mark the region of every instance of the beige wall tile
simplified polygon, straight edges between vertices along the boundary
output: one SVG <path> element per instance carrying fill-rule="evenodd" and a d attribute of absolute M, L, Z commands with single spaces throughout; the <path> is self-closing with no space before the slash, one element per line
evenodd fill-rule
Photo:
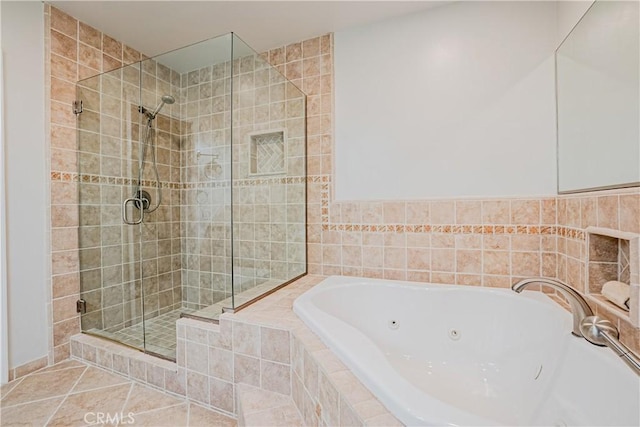
<path fill-rule="evenodd" d="M 57 31 L 52 29 L 50 33 L 51 41 L 51 53 L 56 54 L 76 62 L 77 56 L 77 43 L 75 39 L 65 35 Z"/>
<path fill-rule="evenodd" d="M 511 224 L 540 224 L 540 200 L 513 200 L 511 203 Z"/>
<path fill-rule="evenodd" d="M 76 272 L 62 275 L 56 275 L 52 277 L 52 294 L 53 298 L 59 298 L 67 296 L 72 296 L 77 297 L 80 289 L 79 284 L 79 274 Z"/>
<path fill-rule="evenodd" d="M 482 251 L 476 250 L 456 250 L 456 272 L 469 273 L 482 273 Z"/>
<path fill-rule="evenodd" d="M 427 248 L 407 248 L 407 269 L 412 270 L 421 270 L 426 271 L 430 270 L 431 264 L 431 249 Z"/>
<path fill-rule="evenodd" d="M 455 251 L 452 249 L 431 249 L 431 270 L 435 272 L 455 272 Z"/>
<path fill-rule="evenodd" d="M 566 202 L 566 225 L 572 227 L 576 227 L 578 228 L 582 226 L 581 221 L 582 223 L 581 199 L 577 198 L 569 198 Z"/>
<path fill-rule="evenodd" d="M 277 329 L 261 327 L 261 358 L 268 360 L 283 363 L 290 363 L 290 335 L 289 331 Z"/>
<path fill-rule="evenodd" d="M 79 22 L 79 40 L 84 43 L 96 49 L 102 49 L 102 40 L 100 32 L 94 28 L 82 22 Z"/>
<path fill-rule="evenodd" d="M 288 44 L 285 48 L 286 56 L 286 61 L 287 63 L 298 60 L 302 58 L 302 43 L 294 43 L 289 45 Z M 286 77 L 290 78 L 288 75 Z"/>
<path fill-rule="evenodd" d="M 104 53 L 120 61 L 122 57 L 122 43 L 112 38 L 105 34 L 102 34 L 102 49 Z"/>
<path fill-rule="evenodd" d="M 505 251 L 496 251 L 485 250 L 483 253 L 483 273 L 491 275 L 510 275 L 510 253 Z"/>
<path fill-rule="evenodd" d="M 483 224 L 508 224 L 510 220 L 510 205 L 509 201 L 499 201 L 490 200 L 488 201 L 483 201 L 482 204 L 483 219 L 482 217 Z"/>
<path fill-rule="evenodd" d="M 618 218 L 618 196 L 604 196 L 597 198 L 597 215 L 598 227 L 601 227 L 613 229 L 618 229 L 619 225 Z"/>
<path fill-rule="evenodd" d="M 291 372 L 290 366 L 288 365 L 262 360 L 260 364 L 261 368 L 261 385 L 264 389 L 287 395 L 291 395 L 291 380 L 290 376 Z"/>
<path fill-rule="evenodd" d="M 406 269 L 406 248 L 386 247 L 384 249 L 384 269 Z"/>
<path fill-rule="evenodd" d="M 539 252 L 511 252 L 511 261 L 512 275 L 524 277 L 533 277 L 540 276 L 540 256 Z"/>
<path fill-rule="evenodd" d="M 78 21 L 70 16 L 62 12 L 54 7 L 51 7 L 51 13 L 50 24 L 52 28 L 72 38 L 77 38 L 77 31 Z"/>
<path fill-rule="evenodd" d="M 557 224 L 557 204 L 556 199 L 543 199 L 541 203 L 542 203 L 542 224 L 546 224 L 553 225 Z"/>
<path fill-rule="evenodd" d="M 234 379 L 236 383 L 241 383 L 251 385 L 258 387 L 260 386 L 260 359 L 234 353 Z"/>
<path fill-rule="evenodd" d="M 482 203 L 479 201 L 456 201 L 456 224 L 482 224 Z"/>
<path fill-rule="evenodd" d="M 339 395 L 334 386 L 331 382 L 328 376 L 323 373 L 320 373 L 319 380 L 319 385 L 318 402 L 321 408 L 321 418 L 325 421 L 326 425 L 338 425 L 339 415 Z"/>
<path fill-rule="evenodd" d="M 80 42 L 78 52 L 78 62 L 84 66 L 92 69 L 96 71 L 96 74 L 102 70 L 102 54 L 100 50 Z"/>
<path fill-rule="evenodd" d="M 636 233 L 640 233 L 640 194 L 632 194 L 630 195 L 620 195 L 619 200 L 619 206 L 620 228 L 623 231 Z"/>
<path fill-rule="evenodd" d="M 438 201 L 436 202 L 431 202 L 430 209 L 431 223 L 436 224 L 453 224 L 455 221 L 455 202 L 447 201 Z"/>
<path fill-rule="evenodd" d="M 210 404 L 214 407 L 230 413 L 234 413 L 234 385 L 229 382 L 219 380 L 214 378 L 209 378 L 210 396 Z"/>
<path fill-rule="evenodd" d="M 210 401 L 210 388 L 208 378 L 207 376 L 191 371 L 187 371 L 186 378 L 186 395 L 189 399 L 209 405 Z"/>

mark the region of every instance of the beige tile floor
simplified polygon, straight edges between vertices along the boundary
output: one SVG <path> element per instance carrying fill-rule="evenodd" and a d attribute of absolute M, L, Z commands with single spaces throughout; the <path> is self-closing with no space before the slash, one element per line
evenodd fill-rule
<path fill-rule="evenodd" d="M 235 420 L 186 401 L 186 400 L 163 393 L 94 367 L 71 360 L 67 360 L 4 385 L 0 390 L 0 426 L 85 426 L 94 425 L 167 426 L 173 427 L 188 426 L 209 426 L 236 427 Z M 112 421 L 117 415 L 119 423 Z"/>

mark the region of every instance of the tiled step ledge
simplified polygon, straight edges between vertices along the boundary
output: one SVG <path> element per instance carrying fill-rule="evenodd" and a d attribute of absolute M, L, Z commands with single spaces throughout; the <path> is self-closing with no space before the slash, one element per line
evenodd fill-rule
<path fill-rule="evenodd" d="M 290 396 L 277 393 L 242 384 L 238 384 L 237 389 L 237 401 L 238 427 L 248 427 L 260 425 L 277 426 L 287 426 L 296 427 L 303 424 L 301 415 Z"/>
<path fill-rule="evenodd" d="M 217 324 L 184 318 L 177 321 L 177 340 L 176 363 L 166 361 L 104 339 L 82 334 L 72 337 L 72 357 L 104 368 L 167 392 L 179 395 L 229 416 L 237 417 L 238 388 L 243 384 L 290 396 L 303 418 L 304 425 L 374 425 L 397 426 L 401 425 L 320 340 L 293 312 L 292 305 L 296 297 L 323 280 L 322 276 L 306 276 L 235 314 L 223 314 Z"/>
<path fill-rule="evenodd" d="M 357 426 L 398 426 L 402 425 L 362 384 L 352 373 L 292 311 L 293 300 L 325 278 L 320 276 L 306 276 L 247 308 L 233 315 L 224 315 L 221 319 L 233 319 L 233 326 L 243 323 L 241 335 L 235 328 L 232 332 L 233 338 L 244 339 L 247 325 L 260 326 L 259 332 L 255 332 L 247 338 L 262 350 L 270 346 L 274 338 L 264 335 L 263 331 L 274 328 L 289 332 L 291 369 L 290 373 L 291 395 L 296 406 L 303 417 L 304 426 L 324 425 Z M 260 383 L 254 385 L 268 390 L 272 384 L 261 374 Z"/>

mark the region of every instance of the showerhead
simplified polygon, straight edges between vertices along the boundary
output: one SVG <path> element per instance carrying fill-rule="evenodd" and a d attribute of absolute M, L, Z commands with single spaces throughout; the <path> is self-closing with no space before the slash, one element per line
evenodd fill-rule
<path fill-rule="evenodd" d="M 161 101 L 154 111 L 150 116 L 151 119 L 154 119 L 155 117 L 166 103 L 167 104 L 169 105 L 175 103 L 175 98 L 169 95 L 164 95 L 161 97 Z"/>
<path fill-rule="evenodd" d="M 161 98 L 162 102 L 169 105 L 175 103 L 175 98 L 169 95 L 163 95 Z"/>

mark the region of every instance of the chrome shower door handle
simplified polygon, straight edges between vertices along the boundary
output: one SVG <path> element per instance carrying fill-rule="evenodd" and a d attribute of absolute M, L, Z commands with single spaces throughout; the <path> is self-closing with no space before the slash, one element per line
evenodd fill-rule
<path fill-rule="evenodd" d="M 140 212 L 140 217 L 136 220 L 129 220 L 127 212 L 127 205 L 132 202 L 140 207 L 144 206 L 142 199 L 136 197 L 132 197 L 125 200 L 122 205 L 122 215 L 124 223 L 130 225 L 137 225 L 142 223 L 144 218 L 144 209 L 138 209 Z"/>

